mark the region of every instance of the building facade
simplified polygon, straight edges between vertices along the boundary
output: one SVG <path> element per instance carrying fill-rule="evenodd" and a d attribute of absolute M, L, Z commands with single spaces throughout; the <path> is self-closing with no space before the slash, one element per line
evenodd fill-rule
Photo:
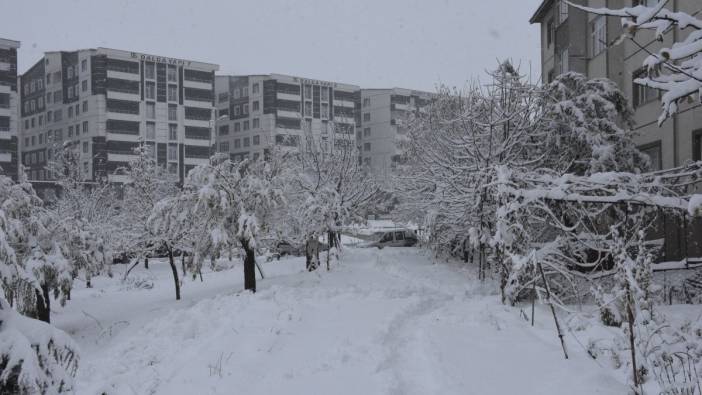
<path fill-rule="evenodd" d="M 406 123 L 411 113 L 419 110 L 429 104 L 432 97 L 431 93 L 399 88 L 392 88 L 388 89 L 361 89 L 361 126 L 357 132 L 357 144 L 360 149 L 360 160 L 366 166 L 377 176 L 383 179 L 390 177 L 398 161 L 399 155 L 398 140 L 406 131 Z"/>
<path fill-rule="evenodd" d="M 628 39 L 617 45 L 612 45 L 622 34 L 620 18 L 589 14 L 570 6 L 561 0 L 544 0 L 529 22 L 541 24 L 541 53 L 542 79 L 544 83 L 550 82 L 556 75 L 569 71 L 579 72 L 591 78 L 607 78 L 615 82 L 627 97 L 634 111 L 635 140 L 640 150 L 650 157 L 653 170 L 667 169 L 680 166 L 690 161 L 702 160 L 702 107 L 698 100 L 680 104 L 679 112 L 659 126 L 657 120 L 661 112 L 661 92 L 633 83 L 634 79 L 644 72 L 642 65 L 649 53 L 657 53 L 662 47 L 670 47 L 692 31 L 675 29 L 665 34 L 663 41 L 657 41 L 652 31 L 638 31 L 634 41 Z M 674 219 L 664 219 L 659 235 L 665 235 L 664 255 L 670 260 L 692 255 L 702 256 L 702 224 L 697 221 L 682 224 Z M 650 6 L 657 4 L 658 0 L 573 0 L 573 2 L 591 7 L 605 7 L 613 9 L 644 4 Z M 699 15 L 702 10 L 702 3 L 698 0 L 670 0 L 666 6 L 670 11 Z"/>
<path fill-rule="evenodd" d="M 125 177 L 114 172 L 135 157 L 134 149 L 143 143 L 150 149 L 157 162 L 182 180 L 189 169 L 208 160 L 213 143 L 212 130 L 214 123 L 214 74 L 219 68 L 214 64 L 105 48 L 49 52 L 19 78 L 20 100 L 20 145 L 22 160 L 31 181 L 50 181 L 52 177 L 46 166 L 61 148 L 71 147 L 79 153 L 82 174 L 86 180 L 106 179 L 116 182 L 126 181 Z"/>
<path fill-rule="evenodd" d="M 12 40 L 0 38 L 0 174 L 8 176 L 15 180 L 18 178 L 18 157 L 19 153 L 18 148 L 18 105 L 19 99 L 17 81 L 17 51 L 20 46 L 20 42 Z"/>
<path fill-rule="evenodd" d="M 353 141 L 359 120 L 360 88 L 355 85 L 277 74 L 264 75 L 216 76 L 217 123 L 217 152 L 228 155 L 235 160 L 264 158 L 274 145 L 295 148 L 304 146 L 308 136 L 319 139 L 323 146 L 334 147 L 335 145 Z"/>

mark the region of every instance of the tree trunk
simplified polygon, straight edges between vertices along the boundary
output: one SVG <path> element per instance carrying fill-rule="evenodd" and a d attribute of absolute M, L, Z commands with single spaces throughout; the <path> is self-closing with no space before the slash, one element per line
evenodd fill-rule
<path fill-rule="evenodd" d="M 244 264 L 244 282 L 245 290 L 250 290 L 255 293 L 256 292 L 255 265 L 255 253 L 254 249 L 249 247 L 248 241 L 242 241 L 242 245 L 244 249 L 245 253 Z"/>
<path fill-rule="evenodd" d="M 184 279 L 186 275 L 185 262 L 185 256 L 184 252 L 181 252 L 181 258 L 182 274 L 182 278 Z"/>
<path fill-rule="evenodd" d="M 167 247 L 169 259 L 169 262 L 171 267 L 174 280 L 176 297 L 176 300 L 180 300 L 180 283 L 178 277 L 177 268 L 175 264 L 172 249 L 169 247 Z"/>
<path fill-rule="evenodd" d="M 319 265 L 319 242 L 316 236 L 310 236 L 307 238 L 305 251 L 306 253 L 306 267 L 308 271 L 313 271 L 317 269 Z"/>
<path fill-rule="evenodd" d="M 144 265 L 145 269 L 149 269 L 149 260 L 147 256 L 144 260 Z"/>
<path fill-rule="evenodd" d="M 48 285 L 42 283 L 41 288 L 41 292 L 35 289 L 36 301 L 36 318 L 47 323 L 50 323 L 50 293 Z"/>

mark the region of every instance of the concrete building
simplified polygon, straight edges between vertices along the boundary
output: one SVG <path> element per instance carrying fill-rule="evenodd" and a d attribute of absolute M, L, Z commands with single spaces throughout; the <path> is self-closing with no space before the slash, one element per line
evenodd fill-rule
<path fill-rule="evenodd" d="M 398 135 L 405 133 L 406 121 L 410 114 L 427 105 L 433 97 L 431 93 L 399 88 L 392 88 L 388 89 L 361 89 L 361 96 L 362 103 L 361 110 L 361 127 L 357 133 L 357 144 L 360 149 L 361 162 L 370 168 L 373 173 L 382 178 L 390 177 L 397 162 L 399 152 L 397 144 Z"/>
<path fill-rule="evenodd" d="M 61 147 L 71 146 L 80 152 L 81 169 L 86 180 L 94 180 L 104 177 L 116 182 L 125 181 L 124 177 L 112 174 L 134 157 L 133 149 L 143 142 L 151 149 L 157 161 L 182 180 L 189 169 L 208 160 L 213 142 L 212 129 L 214 122 L 214 75 L 218 65 L 188 60 L 105 48 L 49 52 L 20 77 L 21 100 L 20 111 L 20 145 L 23 163 L 31 180 L 41 181 L 50 180 L 51 176 L 46 169 L 47 164 Z"/>
<path fill-rule="evenodd" d="M 278 74 L 265 74 L 267 75 L 216 76 L 216 92 L 218 116 L 217 121 L 217 152 L 228 153 L 233 160 L 240 160 L 247 157 L 254 159 L 264 158 L 272 145 L 299 147 L 305 144 L 305 137 L 309 135 L 320 139 L 331 147 L 344 141 L 353 141 L 359 119 L 358 109 L 360 105 L 360 87 L 353 85 Z"/>
<path fill-rule="evenodd" d="M 682 165 L 689 161 L 702 159 L 702 108 L 697 100 L 682 103 L 678 113 L 659 127 L 656 121 L 661 112 L 660 91 L 634 84 L 634 79 L 643 72 L 642 64 L 649 52 L 656 54 L 661 47 L 669 47 L 690 33 L 692 29 L 683 30 L 675 29 L 667 33 L 662 41 L 656 41 L 652 31 L 641 31 L 636 34 L 635 41 L 625 39 L 620 45 L 611 45 L 622 33 L 620 19 L 589 14 L 570 6 L 560 0 L 544 0 L 530 19 L 530 23 L 539 23 L 541 27 L 541 61 L 543 83 L 549 82 L 557 75 L 567 71 L 575 71 L 586 75 L 590 78 L 608 78 L 615 81 L 628 98 L 635 112 L 634 116 L 636 136 L 635 140 L 641 151 L 649 155 L 654 170 L 672 168 Z M 702 247 L 699 242 L 702 231 L 702 225 L 698 223 L 682 226 L 674 220 L 666 220 L 664 224 L 666 237 L 665 254 L 670 260 L 689 255 L 692 251 L 702 257 Z M 573 0 L 573 2 L 593 7 L 619 8 L 641 4 L 654 5 L 657 0 Z M 698 0 L 671 0 L 665 6 L 672 11 L 698 15 L 702 10 L 702 3 Z M 694 235 L 685 237 L 685 232 L 690 232 Z M 689 244 L 685 239 L 692 239 Z"/>
<path fill-rule="evenodd" d="M 0 38 L 0 174 L 5 175 L 17 180 L 18 174 L 18 120 L 17 113 L 18 108 L 17 65 L 17 50 L 20 46 L 20 42 L 12 40 Z"/>

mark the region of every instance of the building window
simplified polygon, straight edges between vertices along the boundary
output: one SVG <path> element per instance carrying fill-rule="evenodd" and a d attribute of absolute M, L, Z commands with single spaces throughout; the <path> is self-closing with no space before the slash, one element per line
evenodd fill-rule
<path fill-rule="evenodd" d="M 235 88 L 232 93 L 232 95 L 234 99 L 238 99 L 240 96 L 240 92 L 238 88 Z"/>
<path fill-rule="evenodd" d="M 245 131 L 249 130 L 249 121 L 247 120 L 248 121 L 243 121 L 243 131 Z"/>
<path fill-rule="evenodd" d="M 144 67 L 145 74 L 145 78 L 150 79 L 155 79 L 155 64 L 151 62 L 145 62 Z"/>
<path fill-rule="evenodd" d="M 87 80 L 83 80 L 81 84 L 81 88 L 83 92 L 86 92 L 88 89 L 88 82 Z"/>
<path fill-rule="evenodd" d="M 656 141 L 656 142 L 648 144 L 638 147 L 639 151 L 648 156 L 650 160 L 650 170 L 655 171 L 662 170 L 661 144 L 661 141 Z"/>
<path fill-rule="evenodd" d="M 569 52 L 568 47 L 561 52 L 560 57 L 560 65 L 559 74 L 563 74 L 568 72 L 569 70 Z"/>
<path fill-rule="evenodd" d="M 371 129 L 370 127 L 366 127 L 365 129 L 364 127 L 363 133 L 364 137 L 369 137 L 371 134 Z"/>
<path fill-rule="evenodd" d="M 240 124 L 241 123 L 237 122 L 235 123 L 234 124 L 234 132 L 239 132 L 240 130 Z"/>
<path fill-rule="evenodd" d="M 146 115 L 148 119 L 155 119 L 155 103 L 146 103 Z"/>
<path fill-rule="evenodd" d="M 46 96 L 46 103 L 48 104 L 52 102 L 52 93 L 47 93 Z"/>
<path fill-rule="evenodd" d="M 73 126 L 68 126 L 68 136 L 69 138 L 73 137 Z"/>
<path fill-rule="evenodd" d="M 61 91 L 55 91 L 54 94 L 53 101 L 54 103 L 58 103 L 62 102 L 61 93 Z"/>
<path fill-rule="evenodd" d="M 73 106 L 69 106 L 68 109 L 68 118 L 72 118 L 73 116 L 74 110 Z"/>
<path fill-rule="evenodd" d="M 240 139 L 235 139 L 234 142 L 234 149 L 239 149 L 241 144 Z"/>
<path fill-rule="evenodd" d="M 254 118 L 252 121 L 252 128 L 255 129 L 259 128 L 260 126 L 260 122 L 259 118 Z"/>
<path fill-rule="evenodd" d="M 321 101 L 328 101 L 329 99 L 329 88 L 325 87 L 322 87 L 321 90 Z"/>
<path fill-rule="evenodd" d="M 370 113 L 364 113 L 363 118 L 364 121 L 366 122 L 370 121 L 370 115 L 371 117 Z"/>
<path fill-rule="evenodd" d="M 219 128 L 219 134 L 220 136 L 225 135 L 229 135 L 229 125 L 221 125 Z"/>
<path fill-rule="evenodd" d="M 168 120 L 171 121 L 177 121 L 177 105 L 168 104 Z"/>
<path fill-rule="evenodd" d="M 369 107 L 370 105 L 370 98 L 364 98 L 363 101 L 363 107 Z"/>
<path fill-rule="evenodd" d="M 177 124 L 169 124 L 169 140 L 172 141 L 176 141 L 177 139 Z"/>
<path fill-rule="evenodd" d="M 241 96 L 244 97 L 248 97 L 248 87 L 242 87 L 241 92 Z"/>
<path fill-rule="evenodd" d="M 693 132 L 693 151 L 692 156 L 694 161 L 698 161 L 702 160 L 702 130 L 698 130 Z"/>
<path fill-rule="evenodd" d="M 307 99 L 312 99 L 312 86 L 310 85 L 304 85 L 304 98 Z"/>
<path fill-rule="evenodd" d="M 167 150 L 168 148 L 167 155 L 167 159 L 170 161 L 177 161 L 178 159 L 178 154 L 177 150 L 178 146 L 174 144 L 169 144 Z"/>
<path fill-rule="evenodd" d="M 254 112 L 259 111 L 259 101 L 253 101 L 252 105 L 252 109 Z"/>
<path fill-rule="evenodd" d="M 569 5 L 564 1 L 560 1 L 559 4 L 559 24 L 564 23 L 568 18 Z"/>
<path fill-rule="evenodd" d="M 155 123 L 151 122 L 147 122 L 146 125 L 146 138 L 151 140 L 155 139 Z"/>
<path fill-rule="evenodd" d="M 88 101 L 86 100 L 87 101 L 83 101 L 82 105 L 82 109 L 83 113 L 84 113 L 88 111 Z"/>
<path fill-rule="evenodd" d="M 366 151 L 367 152 L 371 150 L 371 143 L 367 142 L 368 143 L 364 143 L 364 151 Z"/>
<path fill-rule="evenodd" d="M 607 48 L 607 37 L 606 20 L 604 16 L 597 16 L 591 24 L 591 40 L 590 44 L 591 52 L 591 57 L 595 57 L 602 52 Z"/>
<path fill-rule="evenodd" d="M 312 116 L 312 102 L 306 101 L 304 104 L 304 111 L 305 111 L 304 115 L 310 117 Z"/>
<path fill-rule="evenodd" d="M 89 149 L 89 145 L 87 141 L 84 141 L 82 144 L 82 152 L 84 153 L 88 153 Z"/>
<path fill-rule="evenodd" d="M 329 109 L 329 104 L 327 103 L 321 103 L 321 119 L 328 119 Z"/>
<path fill-rule="evenodd" d="M 229 143 L 227 142 L 220 142 L 219 147 L 219 152 L 229 152 Z"/>
<path fill-rule="evenodd" d="M 547 22 L 546 27 L 547 46 L 549 47 L 553 44 L 555 37 L 555 27 L 553 19 L 552 18 Z"/>
<path fill-rule="evenodd" d="M 87 70 L 87 59 L 83 59 L 81 62 L 81 70 L 82 72 L 86 72 Z"/>
<path fill-rule="evenodd" d="M 260 136 L 258 135 L 254 135 L 253 138 L 253 145 L 255 146 L 260 145 Z"/>
<path fill-rule="evenodd" d="M 243 104 L 242 109 L 242 115 L 248 115 L 249 113 L 249 108 L 248 104 Z"/>
<path fill-rule="evenodd" d="M 89 124 L 88 121 L 83 121 L 82 125 L 82 129 L 84 134 L 88 133 L 89 128 Z"/>
<path fill-rule="evenodd" d="M 329 129 L 328 122 L 326 121 L 322 121 L 321 126 L 321 133 L 323 134 L 327 134 Z"/>
<path fill-rule="evenodd" d="M 240 110 L 239 106 L 234 106 L 234 116 L 239 116 L 240 114 Z"/>
<path fill-rule="evenodd" d="M 167 80 L 170 82 L 177 82 L 177 70 L 175 66 L 168 65 L 167 76 Z"/>
<path fill-rule="evenodd" d="M 167 91 L 168 97 L 168 101 L 172 101 L 174 102 L 178 100 L 178 96 L 177 85 L 168 85 L 168 93 Z"/>
<path fill-rule="evenodd" d="M 47 111 L 46 117 L 47 123 L 52 122 L 53 112 L 51 111 Z"/>
<path fill-rule="evenodd" d="M 254 83 L 252 86 L 252 94 L 254 95 L 259 93 L 259 83 Z"/>
<path fill-rule="evenodd" d="M 250 138 L 248 137 L 244 137 L 243 140 L 243 147 L 249 147 L 250 145 Z"/>
<path fill-rule="evenodd" d="M 634 82 L 637 78 L 645 77 L 645 69 L 641 69 L 634 73 L 632 81 L 632 103 L 635 109 L 659 98 L 659 90 L 645 86 Z"/>
<path fill-rule="evenodd" d="M 154 100 L 155 98 L 155 83 L 153 82 L 149 82 L 147 81 L 145 85 L 145 95 L 146 99 L 149 99 Z"/>

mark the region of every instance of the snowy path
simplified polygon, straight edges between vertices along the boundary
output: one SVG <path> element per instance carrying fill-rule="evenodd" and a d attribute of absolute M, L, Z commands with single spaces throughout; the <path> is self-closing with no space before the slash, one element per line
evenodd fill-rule
<path fill-rule="evenodd" d="M 135 292 L 77 291 L 73 301 L 55 315 L 58 327 L 71 331 L 84 348 L 79 381 L 80 394 L 190 394 L 273 393 L 348 394 L 624 394 L 627 389 L 585 356 L 576 344 L 569 344 L 572 358 L 565 362 L 551 323 L 545 311 L 537 310 L 537 327 L 532 328 L 519 317 L 518 310 L 500 305 L 497 296 L 485 291 L 467 272 L 448 265 L 434 265 L 419 251 L 412 249 L 348 250 L 342 264 L 334 267 L 332 272 L 305 273 L 303 259 L 292 259 L 263 265 L 270 278 L 259 283 L 259 292 L 254 295 L 232 292 L 241 288 L 241 269 L 207 275 L 205 283 L 187 282 L 183 291 L 184 301 L 174 302 L 167 271 L 155 268 L 155 289 Z M 128 320 L 112 334 L 105 334 L 104 327 Z M 102 329 L 82 310 L 103 320 Z"/>

